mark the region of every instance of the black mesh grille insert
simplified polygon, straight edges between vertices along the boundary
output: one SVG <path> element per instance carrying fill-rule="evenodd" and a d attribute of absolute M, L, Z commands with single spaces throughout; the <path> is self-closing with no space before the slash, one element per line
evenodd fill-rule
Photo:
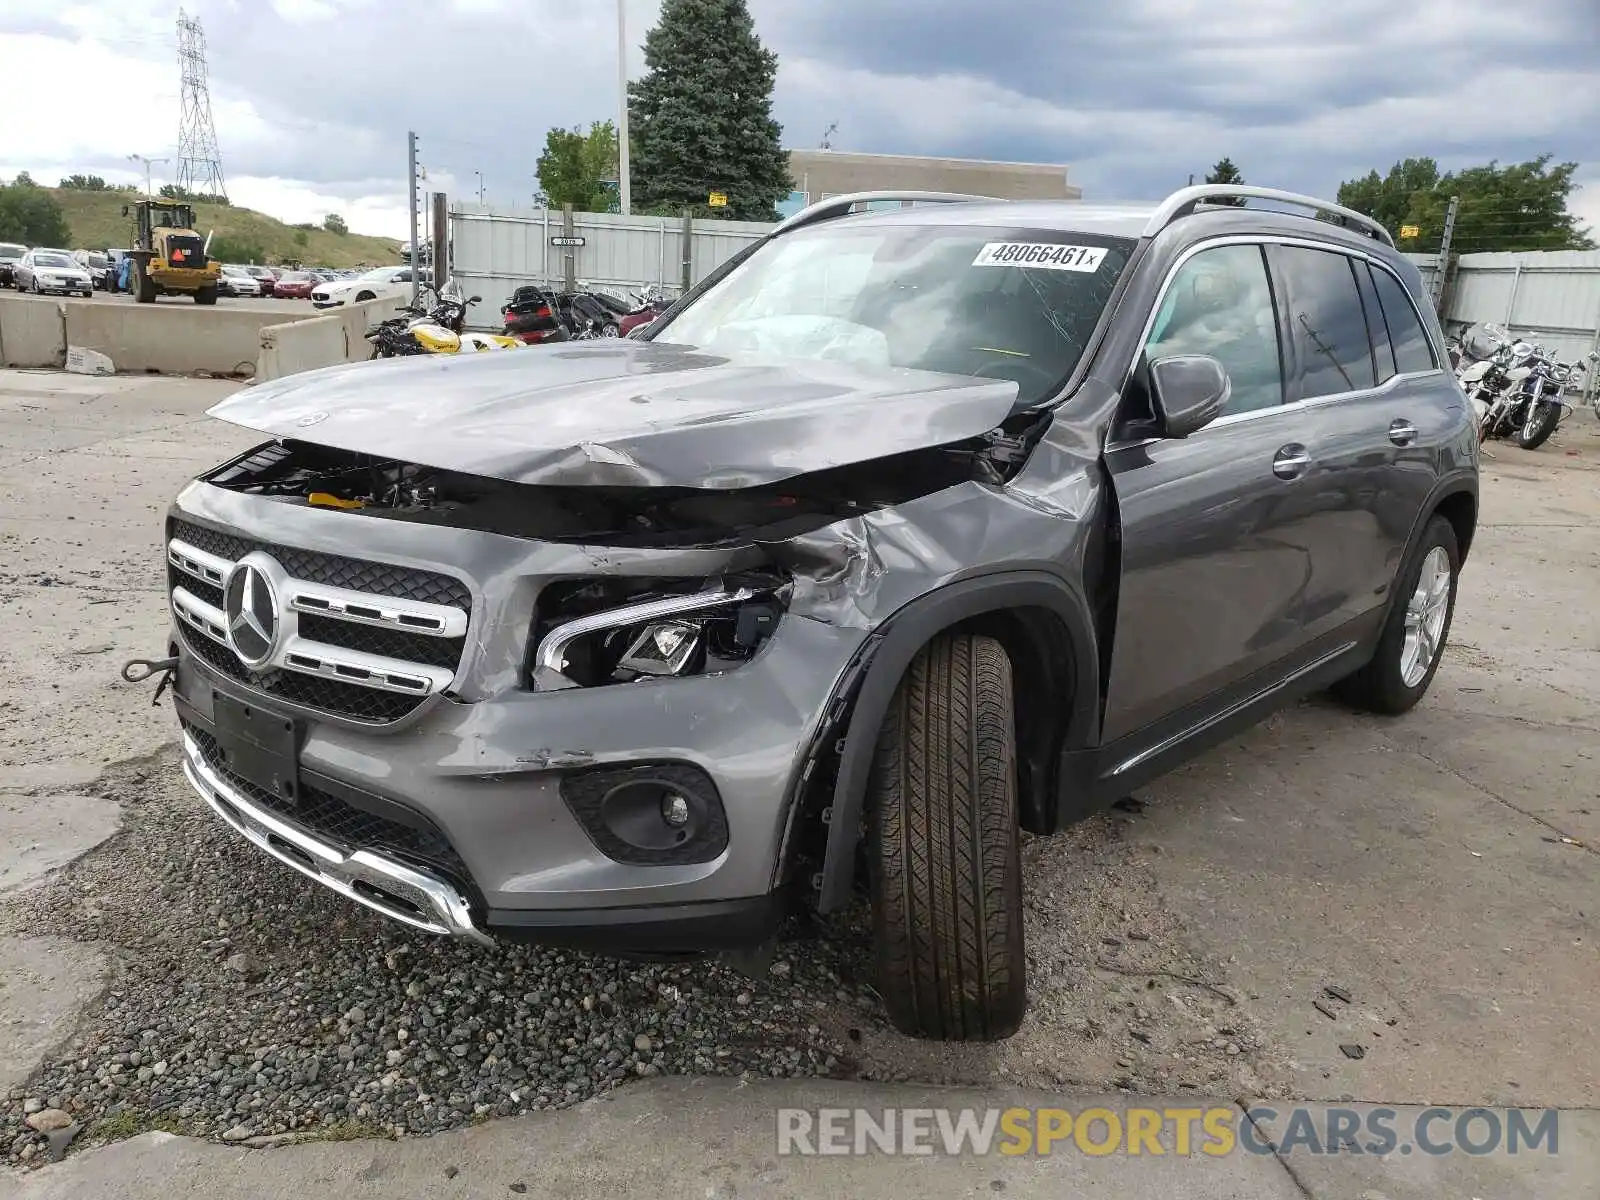
<path fill-rule="evenodd" d="M 253 803 L 348 853 L 360 849 L 379 851 L 443 876 L 467 893 L 473 893 L 471 878 L 459 856 L 443 833 L 421 814 L 412 814 L 416 827 L 362 809 L 329 792 L 302 782 L 298 804 L 240 779 L 223 765 L 215 737 L 202 728 L 184 721 L 184 730 L 195 740 L 207 765 Z"/>
<path fill-rule="evenodd" d="M 283 700 L 350 719 L 375 724 L 390 723 L 408 715 L 423 703 L 426 698 L 385 691 L 291 671 L 272 671 L 257 675 L 248 672 L 229 649 L 181 623 L 179 629 L 189 649 L 228 678 Z"/>
<path fill-rule="evenodd" d="M 470 613 L 471 595 L 465 582 L 447 575 L 410 568 L 291 548 L 220 532 L 189 522 L 175 519 L 169 522 L 169 536 L 233 562 L 258 549 L 271 555 L 294 578 L 382 596 L 390 596 L 456 607 Z"/>
<path fill-rule="evenodd" d="M 401 631 L 329 617 L 300 613 L 299 630 L 302 637 L 333 646 L 424 665 L 454 669 L 459 661 L 464 645 L 464 638 L 448 639 Z"/>

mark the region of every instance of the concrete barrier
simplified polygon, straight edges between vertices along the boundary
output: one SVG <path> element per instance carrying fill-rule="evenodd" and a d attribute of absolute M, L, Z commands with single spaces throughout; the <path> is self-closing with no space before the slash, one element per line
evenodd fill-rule
<path fill-rule="evenodd" d="M 369 357 L 371 348 L 364 338 L 370 326 L 391 316 L 400 309 L 401 301 L 375 300 L 342 307 L 312 318 L 268 326 L 260 330 L 260 350 L 255 379 L 264 381 L 323 367 L 362 360 Z"/>
<path fill-rule="evenodd" d="M 119 373 L 144 372 L 183 374 L 202 372 L 218 375 L 250 375 L 255 372 L 263 324 L 283 318 L 260 310 L 190 307 L 178 309 L 176 305 L 90 302 L 66 303 L 66 344 L 91 348 L 109 356 Z"/>
<path fill-rule="evenodd" d="M 35 299 L 17 295 L 0 294 L 0 367 L 61 367 L 64 363 L 67 345 L 63 302 Z"/>

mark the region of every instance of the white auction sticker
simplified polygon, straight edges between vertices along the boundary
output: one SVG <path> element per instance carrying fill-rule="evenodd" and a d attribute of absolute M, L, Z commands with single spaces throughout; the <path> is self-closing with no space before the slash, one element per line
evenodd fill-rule
<path fill-rule="evenodd" d="M 973 262 L 972 266 L 1018 266 L 1082 272 L 1094 272 L 1099 268 L 1106 254 L 1106 248 L 1075 245 L 1031 242 L 1020 243 L 1004 242 L 985 244 Z"/>

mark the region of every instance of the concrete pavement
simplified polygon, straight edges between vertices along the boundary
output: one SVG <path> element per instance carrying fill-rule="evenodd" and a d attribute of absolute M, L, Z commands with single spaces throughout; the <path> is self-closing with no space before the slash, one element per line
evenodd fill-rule
<path fill-rule="evenodd" d="M 1335 1103 L 1565 1106 L 1557 1157 L 1313 1157 L 1174 1160 L 1054 1156 L 1046 1160 L 906 1160 L 788 1160 L 773 1164 L 771 1108 L 783 1103 L 887 1103 L 906 1092 L 879 1084 L 637 1083 L 593 1105 L 413 1141 L 322 1144 L 253 1152 L 176 1140 L 89 1151 L 22 1181 L 0 1177 L 0 1195 L 47 1196 L 505 1195 L 519 1181 L 534 1195 L 883 1195 L 946 1194 L 1403 1197 L 1597 1196 L 1600 1167 L 1596 1135 L 1600 913 L 1600 614 L 1592 600 L 1600 568 L 1600 432 L 1582 411 L 1539 453 L 1493 445 L 1478 539 L 1464 578 L 1450 650 L 1427 702 L 1399 722 L 1358 717 L 1320 699 L 1285 713 L 1141 793 L 1144 811 L 1111 816 L 1120 856 L 1109 871 L 1065 848 L 1044 865 L 1067 929 L 1080 917 L 1073 882 L 1092 878 L 1102 908 L 1154 907 L 1267 1037 L 1259 1067 L 1281 1108 L 1288 1096 Z M 237 384 L 0 371 L 0 827 L 19 880 L 106 837 L 115 815 L 77 799 L 107 765 L 149 755 L 172 741 L 171 714 L 114 677 L 123 658 L 160 652 L 166 622 L 159 550 L 161 512 L 186 478 L 255 440 L 201 414 Z M 1079 1043 L 1033 1022 L 1012 1042 L 978 1052 L 919 1045 L 867 1028 L 861 1069 L 884 1076 L 953 1080 L 1012 1098 L 1062 1072 L 1073 1082 L 1070 1107 L 1113 1087 L 1120 1063 L 1154 1056 L 1103 1010 Z M 66 1035 L 109 968 L 96 954 L 8 939 L 0 954 L 0 1062 L 14 1072 Z M 1119 979 L 1098 971 L 1035 1003 L 1087 1004 Z"/>

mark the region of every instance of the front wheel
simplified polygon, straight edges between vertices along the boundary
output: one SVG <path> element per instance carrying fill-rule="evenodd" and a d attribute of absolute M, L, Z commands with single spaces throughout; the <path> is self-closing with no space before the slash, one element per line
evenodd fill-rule
<path fill-rule="evenodd" d="M 1560 403 L 1541 401 L 1529 404 L 1529 410 L 1527 418 L 1516 436 L 1517 445 L 1525 449 L 1535 449 L 1542 445 L 1554 432 L 1559 422 L 1560 412 Z"/>
<path fill-rule="evenodd" d="M 1443 516 L 1432 516 L 1417 547 L 1396 579 L 1393 602 L 1371 661 L 1332 687 L 1335 695 L 1355 708 L 1394 716 L 1410 710 L 1426 693 L 1441 660 L 1451 626 L 1460 563 L 1458 544 L 1453 526 Z"/>
<path fill-rule="evenodd" d="M 909 1036 L 942 1040 L 993 1041 L 1009 1037 L 1020 1026 L 1027 1004 L 1011 662 L 1001 644 L 989 636 L 943 635 L 921 649 L 902 678 L 880 732 L 869 789 L 873 919 L 880 990 L 892 1025 Z"/>
<path fill-rule="evenodd" d="M 195 294 L 195 300 L 198 305 L 215 305 L 219 294 L 218 288 L 214 285 L 200 287 Z"/>

